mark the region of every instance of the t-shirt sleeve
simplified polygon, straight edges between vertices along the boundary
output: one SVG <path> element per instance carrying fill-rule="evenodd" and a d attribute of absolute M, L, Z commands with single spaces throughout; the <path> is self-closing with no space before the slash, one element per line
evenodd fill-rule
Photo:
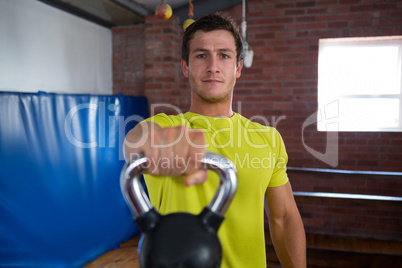
<path fill-rule="evenodd" d="M 288 157 L 285 146 L 284 142 L 279 132 L 275 129 L 274 128 L 275 133 L 274 137 L 274 143 L 271 145 L 275 148 L 273 148 L 276 153 L 277 156 L 275 160 L 275 164 L 272 176 L 270 181 L 268 187 L 274 187 L 281 186 L 287 183 L 288 181 L 287 170 L 286 166 L 288 161 Z"/>

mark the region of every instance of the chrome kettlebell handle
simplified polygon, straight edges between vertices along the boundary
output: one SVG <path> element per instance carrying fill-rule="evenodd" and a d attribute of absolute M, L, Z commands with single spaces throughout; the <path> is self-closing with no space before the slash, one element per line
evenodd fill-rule
<path fill-rule="evenodd" d="M 213 198 L 207 207 L 213 212 L 221 215 L 225 214 L 232 200 L 237 189 L 237 171 L 235 165 L 228 159 L 218 154 L 210 152 L 207 152 L 205 156 L 201 161 L 204 168 L 215 171 L 219 176 L 220 182 L 216 192 Z M 125 164 L 123 167 L 120 178 L 120 184 L 121 190 L 126 202 L 129 206 L 136 217 L 140 216 L 152 209 L 151 202 L 146 194 L 140 181 L 140 174 L 145 170 L 148 159 L 142 155 L 137 155 L 137 157 L 130 162 Z"/>

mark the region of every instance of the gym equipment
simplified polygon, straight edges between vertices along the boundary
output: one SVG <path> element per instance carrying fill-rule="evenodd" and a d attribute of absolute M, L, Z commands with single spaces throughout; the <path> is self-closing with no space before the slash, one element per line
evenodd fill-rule
<path fill-rule="evenodd" d="M 165 20 L 169 19 L 172 15 L 172 9 L 170 5 L 163 2 L 165 1 L 163 0 L 161 4 L 156 7 L 155 15 L 159 18 Z"/>
<path fill-rule="evenodd" d="M 119 182 L 121 169 L 125 163 L 121 149 L 126 133 L 140 121 L 148 117 L 148 105 L 146 97 L 132 97 L 120 95 L 112 96 L 85 94 L 58 94 L 42 92 L 34 93 L 0 92 L 0 267 L 82 267 L 105 252 L 116 248 L 123 242 L 140 233 L 121 194 Z"/>
<path fill-rule="evenodd" d="M 132 212 L 136 216 L 135 220 L 144 237 L 142 245 L 139 251 L 139 259 L 141 267 L 167 267 L 172 268 L 187 267 L 200 268 L 220 267 L 222 256 L 222 251 L 217 232 L 225 217 L 224 215 L 232 200 L 237 189 L 237 172 L 233 163 L 225 157 L 208 151 L 206 155 L 202 160 L 203 167 L 214 171 L 219 175 L 220 183 L 216 192 L 210 204 L 204 208 L 199 215 L 181 212 L 162 216 L 151 204 L 140 182 L 140 174 L 146 167 L 148 159 L 141 155 L 130 163 L 126 163 L 122 171 L 120 181 L 123 195 Z"/>

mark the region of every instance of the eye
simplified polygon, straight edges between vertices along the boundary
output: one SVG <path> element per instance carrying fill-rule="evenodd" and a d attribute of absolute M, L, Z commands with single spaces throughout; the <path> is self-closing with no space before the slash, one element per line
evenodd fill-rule
<path fill-rule="evenodd" d="M 206 54 L 198 54 L 197 53 L 196 58 L 205 58 L 206 56 Z"/>
<path fill-rule="evenodd" d="M 221 58 L 226 59 L 230 58 L 230 56 L 226 54 L 221 54 Z"/>

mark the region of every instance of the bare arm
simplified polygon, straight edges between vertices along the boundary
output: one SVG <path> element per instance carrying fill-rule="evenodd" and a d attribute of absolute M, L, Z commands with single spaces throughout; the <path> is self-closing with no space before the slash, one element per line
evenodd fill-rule
<path fill-rule="evenodd" d="M 148 170 L 146 172 L 154 175 L 171 176 L 177 177 L 182 175 L 186 175 L 185 184 L 188 185 L 203 183 L 207 178 L 206 171 L 201 169 L 201 160 L 206 153 L 204 133 L 199 130 L 190 129 L 184 126 L 164 128 L 152 122 L 148 122 L 144 121 L 134 127 L 126 136 L 123 147 L 125 160 L 129 162 L 133 155 L 141 153 L 145 155 L 149 160 Z"/>
<path fill-rule="evenodd" d="M 297 207 L 293 195 L 290 183 L 289 182 L 284 185 L 277 187 L 269 187 L 266 192 L 268 207 L 267 211 L 269 220 L 270 232 L 276 253 L 283 267 L 306 267 L 306 244 L 304 227 Z"/>

